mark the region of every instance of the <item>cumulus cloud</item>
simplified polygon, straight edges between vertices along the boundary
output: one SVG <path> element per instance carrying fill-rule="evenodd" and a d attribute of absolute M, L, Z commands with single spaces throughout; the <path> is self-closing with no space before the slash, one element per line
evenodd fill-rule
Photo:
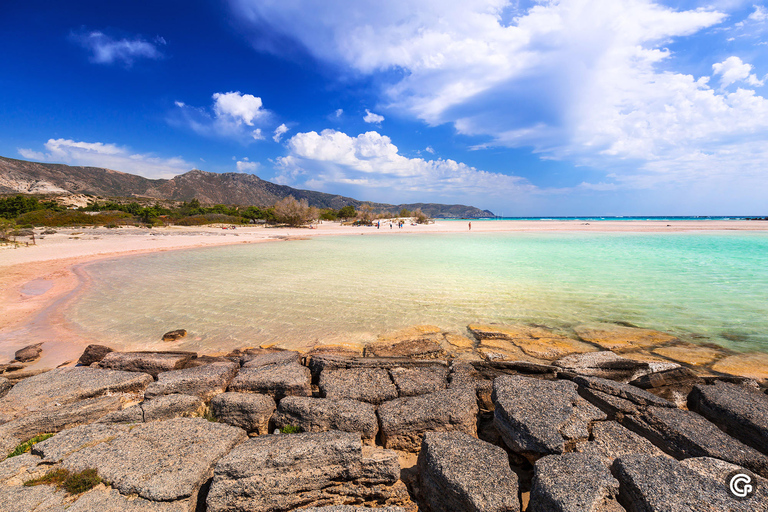
<path fill-rule="evenodd" d="M 731 56 L 724 61 L 719 63 L 715 63 L 712 67 L 715 75 L 720 75 L 720 79 L 721 89 L 735 83 L 742 81 L 754 86 L 760 86 L 764 85 L 764 81 L 757 78 L 755 74 L 751 73 L 753 66 L 742 61 L 739 57 Z"/>
<path fill-rule="evenodd" d="M 369 111 L 369 109 L 365 109 L 366 114 L 363 119 L 366 123 L 380 124 L 386 119 L 382 116 Z"/>
<path fill-rule="evenodd" d="M 152 41 L 139 37 L 116 39 L 100 31 L 83 31 L 70 34 L 70 40 L 88 50 L 90 54 L 89 60 L 94 63 L 103 64 L 121 63 L 129 68 L 135 61 L 141 59 L 159 60 L 163 58 L 163 54 L 159 48 L 167 43 L 163 38 L 159 37 Z"/>
<path fill-rule="evenodd" d="M 256 171 L 260 164 L 257 162 L 251 162 L 246 156 L 242 161 L 237 161 L 236 164 L 237 171 L 242 173 L 245 172 L 252 172 Z"/>
<path fill-rule="evenodd" d="M 322 2 L 230 0 L 235 9 L 262 34 L 275 34 L 297 42 L 317 58 L 330 62 L 354 75 L 373 75 L 382 84 L 380 103 L 432 125 L 451 123 L 460 134 L 486 139 L 475 147 L 529 147 L 542 158 L 561 159 L 613 173 L 618 185 L 640 184 L 651 187 L 694 179 L 715 186 L 723 176 L 766 176 L 765 162 L 753 157 L 768 145 L 768 100 L 749 88 L 762 85 L 760 70 L 724 67 L 715 75 L 725 84 L 738 71 L 743 88 L 733 91 L 712 89 L 708 76 L 694 76 L 681 70 L 670 47 L 713 28 L 728 18 L 726 10 L 741 7 L 724 2 L 689 10 L 679 10 L 652 0 L 557 0 L 523 3 L 500 0 L 415 0 Z M 764 8 L 756 6 L 751 19 L 763 18 Z"/>
<path fill-rule="evenodd" d="M 753 21 L 762 22 L 768 20 L 768 10 L 764 6 L 758 5 L 754 5 L 754 11 L 747 18 Z"/>
<path fill-rule="evenodd" d="M 19 148 L 18 151 L 23 157 L 45 162 L 63 163 L 72 165 L 100 167 L 143 176 L 151 179 L 164 178 L 170 178 L 176 175 L 184 173 L 194 168 L 192 164 L 185 161 L 180 157 L 164 158 L 149 154 L 134 153 L 129 148 L 110 143 L 74 141 L 70 139 L 50 139 L 44 144 L 45 152 L 39 152 L 31 149 Z"/>
<path fill-rule="evenodd" d="M 354 137 L 335 130 L 327 129 L 319 133 L 313 131 L 297 134 L 288 140 L 289 155 L 277 159 L 276 163 L 280 173 L 277 178 L 278 183 L 325 189 L 332 185 L 356 189 L 369 199 L 398 201 L 415 200 L 431 197 L 465 202 L 473 198 L 493 196 L 509 198 L 536 190 L 523 178 L 496 173 L 489 173 L 450 159 L 427 160 L 419 158 L 408 158 L 400 154 L 390 138 L 375 131 L 370 131 Z"/>
<path fill-rule="evenodd" d="M 274 131 L 273 139 L 274 141 L 279 143 L 285 133 L 289 131 L 289 128 L 284 124 L 279 125 Z"/>
<path fill-rule="evenodd" d="M 168 122 L 174 125 L 187 127 L 201 135 L 236 139 L 244 143 L 265 139 L 262 129 L 255 126 L 259 124 L 263 125 L 269 122 L 271 115 L 269 111 L 263 108 L 263 103 L 260 97 L 235 91 L 223 93 L 216 92 L 212 95 L 213 103 L 210 109 L 195 107 L 188 105 L 181 101 L 175 101 L 176 110 L 169 115 Z"/>

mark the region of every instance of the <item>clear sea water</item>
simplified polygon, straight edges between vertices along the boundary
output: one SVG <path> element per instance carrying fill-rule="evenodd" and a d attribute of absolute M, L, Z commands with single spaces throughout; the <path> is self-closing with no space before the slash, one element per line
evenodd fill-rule
<path fill-rule="evenodd" d="M 85 268 L 92 282 L 67 310 L 68 319 L 95 340 L 118 346 L 168 347 L 157 340 L 168 330 L 184 327 L 191 333 L 179 349 L 212 351 L 279 341 L 288 346 L 310 346 L 318 342 L 368 341 L 385 332 L 417 324 L 431 323 L 462 334 L 471 322 L 524 322 L 546 325 L 564 332 L 581 323 L 624 323 L 671 332 L 690 341 L 716 343 L 739 351 L 756 350 L 768 352 L 768 233 L 742 232 L 734 233 L 533 233 L 365 236 L 332 237 L 159 253 L 97 262 Z"/>

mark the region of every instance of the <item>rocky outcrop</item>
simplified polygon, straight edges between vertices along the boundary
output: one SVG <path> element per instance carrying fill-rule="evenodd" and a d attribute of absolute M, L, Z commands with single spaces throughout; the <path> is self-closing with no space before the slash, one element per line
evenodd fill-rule
<path fill-rule="evenodd" d="M 197 357 L 197 354 L 192 352 L 112 352 L 107 354 L 99 363 L 100 367 L 109 369 L 133 372 L 142 372 L 157 377 L 159 373 L 174 370 L 183 369 L 188 362 Z"/>
<path fill-rule="evenodd" d="M 347 399 L 366 402 L 374 404 L 378 404 L 398 397 L 397 389 L 391 379 L 387 370 L 382 368 L 353 368 L 349 369 L 331 369 L 321 371 L 319 382 L 319 387 L 323 396 L 330 399 Z"/>
<path fill-rule="evenodd" d="M 305 432 L 321 432 L 331 430 L 359 433 L 363 439 L 372 441 L 376 437 L 378 430 L 378 423 L 374 406 L 368 403 L 352 400 L 339 400 L 305 397 L 286 397 L 281 400 L 274 418 L 275 427 L 280 428 L 291 425 L 299 427 Z"/>
<path fill-rule="evenodd" d="M 421 491 L 432 512 L 513 512 L 521 510 L 518 496 L 518 476 L 511 471 L 506 452 L 502 449 L 461 432 L 426 432 L 424 436 L 418 460 L 421 482 Z"/>
<path fill-rule="evenodd" d="M 15 354 L 15 360 L 19 362 L 26 363 L 34 361 L 40 358 L 42 351 L 42 347 L 43 343 L 39 343 L 30 345 L 16 351 Z"/>
<path fill-rule="evenodd" d="M 89 344 L 86 348 L 76 363 L 82 366 L 89 366 L 94 363 L 100 362 L 108 353 L 113 352 L 113 349 L 106 346 L 95 344 Z"/>
<path fill-rule="evenodd" d="M 403 490 L 389 484 L 397 481 L 400 473 L 388 475 L 378 481 L 361 482 L 365 475 L 361 441 L 359 434 L 331 431 L 318 433 L 260 436 L 240 444 L 216 465 L 213 479 L 207 499 L 207 511 L 220 512 L 235 510 L 256 510 L 268 512 L 290 511 L 301 506 L 372 502 L 381 505 L 398 505 L 390 501 L 409 500 Z"/>
<path fill-rule="evenodd" d="M 514 325 L 469 324 L 468 328 L 476 338 L 482 341 L 490 339 L 508 341 L 520 349 L 527 355 L 538 359 L 553 360 L 564 357 L 569 354 L 590 352 L 599 350 L 593 346 L 584 343 L 555 333 L 547 329 L 520 324 Z"/>
<path fill-rule="evenodd" d="M 613 476 L 600 457 L 579 453 L 568 453 L 560 455 L 550 455 L 535 461 L 534 476 L 531 490 L 529 512 L 618 512 L 624 510 L 617 502 L 619 491 L 619 483 Z"/>
<path fill-rule="evenodd" d="M 264 434 L 269 433 L 269 422 L 276 408 L 275 400 L 270 396 L 261 394 L 228 392 L 216 396 L 211 401 L 211 409 L 215 417 L 221 422 L 241 428 L 249 433 Z"/>
<path fill-rule="evenodd" d="M 689 408 L 697 412 L 722 428 L 733 437 L 754 448 L 768 454 L 768 395 L 740 386 L 719 381 L 712 385 L 696 385 L 688 398 Z"/>
<path fill-rule="evenodd" d="M 416 452 L 420 447 L 422 434 L 426 432 L 457 431 L 476 437 L 478 408 L 474 391 L 466 388 L 448 389 L 425 395 L 396 399 L 381 404 L 378 409 L 382 442 L 386 448 Z"/>
<path fill-rule="evenodd" d="M 152 397 L 160 395 L 177 394 L 195 395 L 207 402 L 216 395 L 224 392 L 239 370 L 239 364 L 232 362 L 217 362 L 211 364 L 173 371 L 162 372 L 157 375 L 157 381 L 149 385 L 145 392 L 145 396 Z"/>
<path fill-rule="evenodd" d="M 294 363 L 286 364 L 277 364 L 241 369 L 238 374 L 231 382 L 228 388 L 229 392 L 245 392 L 267 394 L 271 396 L 277 401 L 286 396 L 311 396 L 311 373 L 307 367 Z"/>
<path fill-rule="evenodd" d="M 590 435 L 590 427 L 594 421 L 606 419 L 606 415 L 578 395 L 576 383 L 568 381 L 549 381 L 517 376 L 502 376 L 494 381 L 493 399 L 495 404 L 494 423 L 505 443 L 511 450 L 532 460 L 545 455 L 564 453 L 577 442 L 587 440 Z"/>

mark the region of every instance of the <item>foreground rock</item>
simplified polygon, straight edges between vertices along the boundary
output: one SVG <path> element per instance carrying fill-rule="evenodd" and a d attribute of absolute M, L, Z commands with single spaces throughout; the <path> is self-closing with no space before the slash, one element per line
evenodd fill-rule
<path fill-rule="evenodd" d="M 202 399 L 196 396 L 177 394 L 169 394 L 146 400 L 141 403 L 107 415 L 100 419 L 99 423 L 140 423 L 153 421 L 166 420 L 178 417 L 202 417 L 205 413 L 205 405 Z"/>
<path fill-rule="evenodd" d="M 238 446 L 217 464 L 207 500 L 207 511 L 220 512 L 235 510 L 281 512 L 303 506 L 351 503 L 378 505 L 397 505 L 410 501 L 403 484 L 395 485 L 399 477 L 399 466 L 390 466 L 390 472 L 382 472 L 380 464 L 363 457 L 361 440 L 358 434 L 329 431 L 329 432 L 286 435 L 271 435 L 252 438 Z"/>
<path fill-rule="evenodd" d="M 573 353 L 582 353 L 596 351 L 595 347 L 567 337 L 559 335 L 546 329 L 521 324 L 515 325 L 502 325 L 472 324 L 467 327 L 478 340 L 492 339 L 508 341 L 516 346 L 529 356 L 540 359 L 551 360 L 557 359 Z"/>
<path fill-rule="evenodd" d="M 692 511 L 713 512 L 727 511 L 736 512 L 752 512 L 760 510 L 768 510 L 768 486 L 757 484 L 757 495 L 743 501 L 737 500 L 729 493 L 725 476 L 720 471 L 712 469 L 718 467 L 721 461 L 694 459 L 688 459 L 682 463 L 670 458 L 641 455 L 629 455 L 616 460 L 613 465 L 614 473 L 621 483 L 621 501 L 630 512 L 649 511 L 688 512 Z M 739 469 L 730 464 L 730 469 Z"/>
<path fill-rule="evenodd" d="M 689 396 L 689 408 L 697 412 L 718 425 L 735 438 L 750 446 L 768 454 L 768 395 L 740 386 L 719 381 L 712 385 L 696 385 Z"/>
<path fill-rule="evenodd" d="M 500 448 L 460 432 L 429 432 L 424 435 L 418 462 L 421 478 L 421 487 L 424 498 L 433 512 L 445 511 L 468 512 L 515 512 L 520 510 L 520 503 L 518 497 L 518 477 L 511 470 L 506 452 Z"/>
<path fill-rule="evenodd" d="M 198 396 L 207 402 L 216 395 L 224 392 L 239 370 L 239 364 L 232 362 L 218 362 L 210 364 L 174 371 L 158 373 L 157 381 L 149 385 L 145 392 L 145 396 L 150 397 L 171 394 L 182 394 Z"/>
<path fill-rule="evenodd" d="M 336 430 L 346 432 L 358 432 L 364 440 L 374 440 L 378 431 L 378 423 L 374 406 L 368 403 L 351 400 L 339 400 L 305 397 L 285 397 L 280 402 L 277 412 L 274 417 L 275 427 L 280 428 L 291 425 L 299 427 L 305 432 L 321 432 L 331 430 Z"/>
<path fill-rule="evenodd" d="M 667 370 L 680 367 L 675 363 L 650 363 L 624 358 L 610 351 L 601 351 L 582 354 L 574 354 L 557 360 L 552 364 L 564 370 L 584 376 L 599 377 L 624 382 L 630 381 L 653 372 Z"/>
<path fill-rule="evenodd" d="M 183 369 L 188 362 L 197 357 L 197 353 L 191 352 L 143 352 L 113 352 L 106 354 L 99 364 L 103 368 L 134 372 L 142 372 L 157 377 L 159 373 L 174 370 Z"/>
<path fill-rule="evenodd" d="M 40 358 L 42 351 L 42 347 L 43 343 L 38 343 L 22 348 L 15 352 L 15 360 L 24 363 L 32 362 Z"/>
<path fill-rule="evenodd" d="M 98 425 L 92 425 L 70 435 L 59 434 L 46 441 L 47 445 L 40 448 L 44 454 L 47 449 L 55 449 L 62 444 L 73 446 L 80 444 L 82 448 L 65 457 L 61 465 L 71 471 L 80 471 L 94 467 L 100 476 L 125 495 L 136 494 L 143 498 L 154 501 L 169 501 L 195 497 L 202 484 L 210 477 L 215 462 L 247 436 L 242 429 L 207 421 L 203 419 L 178 418 L 139 425 L 118 436 L 93 444 L 71 439 L 76 435 L 83 436 L 92 428 L 103 428 Z"/>
<path fill-rule="evenodd" d="M 86 348 L 76 363 L 82 366 L 89 366 L 94 363 L 99 362 L 109 353 L 114 350 L 106 346 L 95 344 L 89 344 Z"/>
<path fill-rule="evenodd" d="M 569 450 L 579 441 L 583 441 L 589 438 L 591 425 L 594 421 L 606 419 L 606 415 L 601 411 L 578 395 L 576 383 L 568 381 L 552 381 L 516 376 L 501 376 L 494 381 L 493 397 L 495 405 L 494 424 L 508 447 L 513 451 L 533 461 L 544 455 L 561 454 Z"/>
<path fill-rule="evenodd" d="M 235 392 L 250 392 L 270 395 L 277 401 L 286 396 L 311 396 L 311 374 L 309 369 L 296 363 L 287 364 L 277 364 L 248 368 L 242 368 L 238 374 L 229 385 L 228 391 Z"/>
<path fill-rule="evenodd" d="M 577 453 L 568 453 L 561 455 L 550 455 L 536 461 L 528 511 L 533 512 L 618 512 L 624 510 L 618 503 L 619 483 L 613 476 L 600 457 Z"/>
<path fill-rule="evenodd" d="M 320 374 L 319 387 L 324 397 L 331 399 L 347 399 L 366 402 L 374 404 L 378 404 L 398 397 L 398 392 L 386 369 L 378 368 L 352 368 L 350 369 L 333 369 L 325 370 Z"/>
<path fill-rule="evenodd" d="M 590 440 L 577 443 L 573 451 L 588 455 L 597 456 L 611 461 L 621 456 L 635 454 L 642 454 L 656 456 L 666 456 L 663 452 L 649 441 L 614 421 L 596 422 L 592 428 Z"/>
<path fill-rule="evenodd" d="M 211 401 L 211 409 L 215 417 L 220 421 L 243 429 L 249 433 L 264 434 L 269 433 L 269 422 L 276 408 L 275 400 L 270 396 L 260 394 L 227 392 L 216 396 Z"/>
<path fill-rule="evenodd" d="M 405 368 L 400 367 L 389 369 L 390 375 L 400 397 L 415 396 L 430 393 L 444 389 L 447 385 L 448 368 L 444 366 L 433 366 L 429 367 Z"/>
<path fill-rule="evenodd" d="M 444 390 L 421 396 L 402 398 L 386 402 L 379 406 L 378 412 L 380 424 L 382 442 L 386 448 L 415 452 L 420 449 L 422 433 L 429 432 L 457 431 L 477 437 L 477 415 L 479 411 L 474 391 L 466 388 Z"/>

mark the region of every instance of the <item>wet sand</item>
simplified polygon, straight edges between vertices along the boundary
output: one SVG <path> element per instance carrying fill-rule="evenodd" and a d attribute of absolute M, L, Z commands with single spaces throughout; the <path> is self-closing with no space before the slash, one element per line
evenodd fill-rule
<path fill-rule="evenodd" d="M 468 235 L 487 232 L 638 232 L 747 231 L 768 231 L 768 222 L 752 221 L 607 221 L 594 222 L 556 220 L 552 221 L 473 221 L 471 232 L 467 221 L 438 221 L 433 224 L 390 228 L 388 222 L 382 222 L 381 227 L 356 227 L 324 222 L 315 229 L 295 228 L 239 227 L 235 230 L 212 227 L 125 228 L 113 229 L 100 228 L 60 229 L 56 233 L 37 240 L 37 245 L 17 248 L 0 247 L 0 362 L 11 360 L 16 350 L 33 343 L 44 341 L 43 357 L 27 368 L 50 368 L 76 359 L 90 341 L 74 333 L 67 325 L 63 312 L 66 306 L 87 283 L 87 276 L 79 269 L 92 261 L 161 251 L 187 249 L 245 243 L 257 243 L 316 236 L 359 235 L 395 236 L 405 233 L 464 233 Z"/>

